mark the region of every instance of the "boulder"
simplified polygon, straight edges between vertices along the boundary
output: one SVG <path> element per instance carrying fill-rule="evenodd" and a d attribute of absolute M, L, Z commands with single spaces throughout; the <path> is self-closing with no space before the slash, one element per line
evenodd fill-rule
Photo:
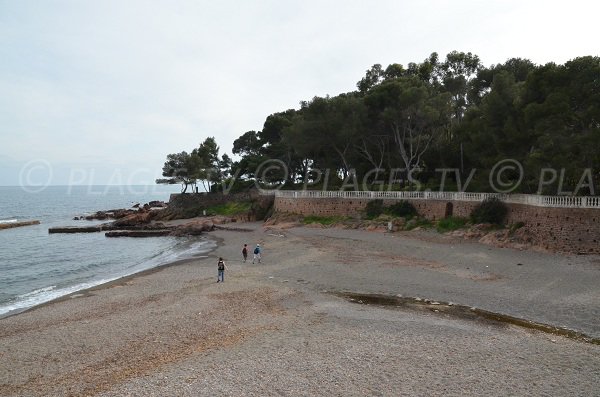
<path fill-rule="evenodd" d="M 94 214 L 93 214 L 85 216 L 85 219 L 88 220 L 104 220 L 108 219 L 108 216 L 106 212 L 102 211 L 98 211 Z"/>
<path fill-rule="evenodd" d="M 176 227 L 170 234 L 172 236 L 176 236 L 199 235 L 205 232 L 214 230 L 215 225 L 212 220 L 193 221 Z"/>
<path fill-rule="evenodd" d="M 112 224 L 116 227 L 127 227 L 146 224 L 150 223 L 151 217 L 149 212 L 140 212 L 138 213 L 134 213 L 118 219 Z"/>
<path fill-rule="evenodd" d="M 165 202 L 161 201 L 150 201 L 148 204 L 149 207 L 156 208 L 164 208 L 168 206 Z"/>

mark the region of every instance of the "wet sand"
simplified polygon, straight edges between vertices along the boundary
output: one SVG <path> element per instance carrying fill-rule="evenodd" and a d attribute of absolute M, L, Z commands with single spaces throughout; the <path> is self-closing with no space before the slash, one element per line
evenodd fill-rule
<path fill-rule="evenodd" d="M 600 337 L 600 260 L 592 256 L 567 256 L 502 249 L 411 233 L 385 234 L 349 230 L 300 228 L 270 231 L 255 223 L 239 225 L 254 232 L 218 230 L 210 234 L 220 245 L 208 258 L 183 262 L 133 276 L 47 304 L 18 315 L 0 319 L 0 396 L 137 396 L 396 395 L 458 396 L 467 395 L 597 395 L 600 388 L 600 346 L 503 322 L 457 316 L 433 306 L 421 310 L 351 301 L 339 293 L 376 294 L 427 299 L 434 303 L 451 302 L 570 329 L 595 337 Z M 240 251 L 244 242 L 252 246 L 258 241 L 264 248 L 263 264 L 242 263 Z M 223 256 L 228 266 L 224 283 L 216 283 L 216 257 Z"/>

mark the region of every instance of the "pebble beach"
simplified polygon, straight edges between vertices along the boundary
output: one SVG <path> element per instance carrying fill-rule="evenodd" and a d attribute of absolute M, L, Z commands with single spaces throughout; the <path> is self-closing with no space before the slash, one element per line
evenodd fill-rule
<path fill-rule="evenodd" d="M 0 396 L 498 396 L 600 396 L 600 257 L 567 255 L 491 247 L 434 234 L 373 232 L 327 228 L 266 228 L 257 222 L 238 225 L 250 231 L 218 230 L 207 235 L 217 241 L 217 248 L 204 258 L 182 261 L 86 290 L 0 320 Z M 572 331 L 589 338 L 582 340 L 500 321 L 461 317 L 440 309 L 385 306 L 345 298 L 346 293 L 416 298 L 436 303 L 471 307 Z M 242 263 L 240 250 L 245 242 L 251 247 L 258 242 L 265 249 L 262 264 Z M 216 283 L 218 257 L 224 257 L 227 267 L 224 283 Z"/>

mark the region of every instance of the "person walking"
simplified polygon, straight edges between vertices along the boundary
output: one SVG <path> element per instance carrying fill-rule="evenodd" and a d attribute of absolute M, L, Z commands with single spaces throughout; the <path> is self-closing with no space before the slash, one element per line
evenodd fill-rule
<path fill-rule="evenodd" d="M 244 244 L 244 246 L 242 250 L 243 260 L 244 264 L 247 260 L 248 254 L 248 251 L 247 244 Z"/>
<path fill-rule="evenodd" d="M 217 283 L 220 282 L 224 282 L 224 273 L 226 268 L 227 268 L 224 262 L 222 257 L 220 257 L 218 263 L 218 274 Z"/>
<path fill-rule="evenodd" d="M 253 259 L 252 263 L 254 264 L 257 259 L 259 264 L 260 262 L 261 264 L 261 256 L 262 250 L 260 246 L 260 244 L 256 244 L 256 246 L 253 252 Z"/>

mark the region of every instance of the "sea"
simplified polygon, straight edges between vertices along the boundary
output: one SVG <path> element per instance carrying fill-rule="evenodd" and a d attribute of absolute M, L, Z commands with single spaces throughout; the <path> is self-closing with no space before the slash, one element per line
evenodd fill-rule
<path fill-rule="evenodd" d="M 63 296 L 126 276 L 183 259 L 202 257 L 215 248 L 215 241 L 201 236 L 191 237 L 105 238 L 104 233 L 48 234 L 48 228 L 60 226 L 81 226 L 103 223 L 99 221 L 73 220 L 73 218 L 94 213 L 99 210 L 126 208 L 156 200 L 167 202 L 171 193 L 179 193 L 179 185 L 153 185 L 149 186 L 49 186 L 42 188 L 36 187 L 0 186 L 0 222 L 39 220 L 41 224 L 0 230 L 0 318 L 10 315 Z"/>

